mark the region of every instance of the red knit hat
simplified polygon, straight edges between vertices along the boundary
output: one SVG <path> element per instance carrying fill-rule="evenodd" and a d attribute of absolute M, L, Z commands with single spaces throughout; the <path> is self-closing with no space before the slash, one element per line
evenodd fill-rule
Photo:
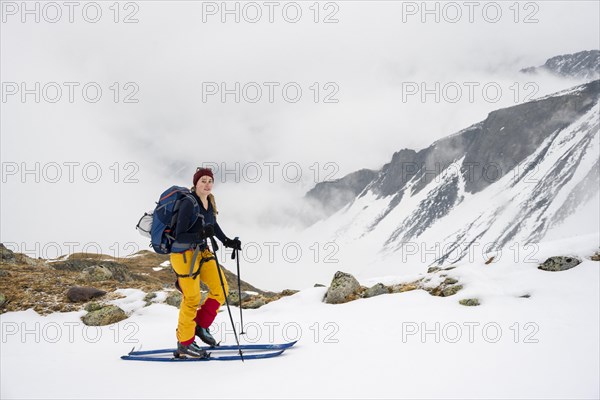
<path fill-rule="evenodd" d="M 214 177 L 211 169 L 207 168 L 202 168 L 198 167 L 193 177 L 193 185 L 195 186 L 199 179 L 203 176 L 207 176 L 211 177 L 214 182 Z"/>

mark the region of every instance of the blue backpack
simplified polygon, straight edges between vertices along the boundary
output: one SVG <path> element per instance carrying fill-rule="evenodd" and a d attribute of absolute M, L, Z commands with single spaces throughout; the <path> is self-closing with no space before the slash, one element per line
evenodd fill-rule
<path fill-rule="evenodd" d="M 163 254 L 168 254 L 172 252 L 181 252 L 187 250 L 187 248 L 180 248 L 174 244 L 175 240 L 174 234 L 180 205 L 184 198 L 189 198 L 192 200 L 194 209 L 193 216 L 190 226 L 194 225 L 200 215 L 199 204 L 188 188 L 177 186 L 172 186 L 161 194 L 154 210 L 143 215 L 135 228 L 143 235 L 151 239 L 151 245 L 156 253 Z"/>

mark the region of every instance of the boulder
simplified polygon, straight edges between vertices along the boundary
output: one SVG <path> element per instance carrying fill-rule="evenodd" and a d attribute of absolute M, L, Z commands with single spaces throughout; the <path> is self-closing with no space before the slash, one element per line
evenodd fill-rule
<path fill-rule="evenodd" d="M 329 304 L 339 304 L 348 302 L 354 300 L 360 296 L 361 287 L 358 281 L 350 274 L 349 274 L 340 271 L 336 272 L 329 288 L 326 293 L 324 301 Z"/>
<path fill-rule="evenodd" d="M 106 294 L 106 292 L 102 290 L 91 287 L 86 287 L 76 286 L 69 289 L 66 294 L 67 297 L 70 302 L 86 302 L 94 298 L 100 297 Z"/>
<path fill-rule="evenodd" d="M 543 264 L 538 266 L 538 269 L 555 272 L 558 271 L 562 271 L 570 269 L 578 265 L 583 261 L 578 258 L 573 256 L 556 256 L 548 258 Z"/>
<path fill-rule="evenodd" d="M 90 312 L 82 317 L 82 321 L 89 326 L 102 326 L 112 324 L 118 322 L 127 318 L 126 313 L 122 309 L 117 306 L 113 305 L 108 305 L 97 310 Z"/>

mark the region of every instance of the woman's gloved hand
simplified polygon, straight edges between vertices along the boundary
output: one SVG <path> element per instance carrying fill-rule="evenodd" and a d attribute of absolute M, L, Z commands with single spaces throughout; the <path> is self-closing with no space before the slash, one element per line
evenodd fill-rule
<path fill-rule="evenodd" d="M 230 248 L 237 250 L 241 250 L 241 240 L 240 242 L 239 238 L 231 239 L 227 238 L 224 242 L 225 247 Z"/>

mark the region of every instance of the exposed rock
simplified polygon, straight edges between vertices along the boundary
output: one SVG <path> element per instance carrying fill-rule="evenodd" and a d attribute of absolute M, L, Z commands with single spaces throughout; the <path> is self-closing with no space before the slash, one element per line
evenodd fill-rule
<path fill-rule="evenodd" d="M 0 244 L 0 261 L 14 264 L 16 262 L 16 258 L 14 252 L 7 248 L 1 243 Z"/>
<path fill-rule="evenodd" d="M 146 307 L 152 305 L 152 300 L 156 298 L 157 296 L 158 295 L 154 292 L 153 292 L 146 294 L 146 296 L 144 297 L 145 305 Z"/>
<path fill-rule="evenodd" d="M 256 296 L 249 301 L 243 303 L 243 308 L 252 309 L 256 309 L 266 304 L 266 303 L 265 299 L 260 296 Z"/>
<path fill-rule="evenodd" d="M 388 294 L 390 292 L 388 288 L 384 284 L 380 283 L 378 283 L 373 286 L 367 289 L 364 293 L 363 297 L 368 298 L 384 294 Z"/>
<path fill-rule="evenodd" d="M 470 298 L 468 299 L 461 299 L 459 302 L 459 304 L 466 306 L 479 306 L 480 304 L 479 299 L 475 298 Z"/>
<path fill-rule="evenodd" d="M 237 290 L 235 291 L 230 291 L 228 295 L 228 300 L 231 306 L 232 305 L 239 305 L 239 295 Z M 241 293 L 242 298 L 242 302 L 243 302 L 250 298 L 249 294 L 245 292 Z"/>
<path fill-rule="evenodd" d="M 420 286 L 417 281 L 412 283 L 406 283 L 394 285 L 389 288 L 390 292 L 393 293 L 400 293 L 415 290 L 420 288 Z"/>
<path fill-rule="evenodd" d="M 94 266 L 88 267 L 83 270 L 79 276 L 80 281 L 85 282 L 97 282 L 102 281 L 109 280 L 113 278 L 113 274 L 110 269 L 104 266 L 99 266 Z"/>
<path fill-rule="evenodd" d="M 4 294 L 2 293 L 0 293 L 0 308 L 3 307 L 7 300 Z"/>
<path fill-rule="evenodd" d="M 42 258 L 36 259 L 32 258 L 28 256 L 25 254 L 19 253 L 15 253 L 16 264 L 23 264 L 34 267 L 41 266 L 47 266 L 47 264 L 46 260 L 40 259 Z"/>
<path fill-rule="evenodd" d="M 314 287 L 326 287 L 325 285 L 318 283 L 316 283 L 315 282 Z"/>
<path fill-rule="evenodd" d="M 591 260 L 594 261 L 600 261 L 600 252 L 596 252 L 595 254 L 591 256 Z"/>
<path fill-rule="evenodd" d="M 495 258 L 494 256 L 490 257 L 485 263 L 487 265 L 491 264 Z"/>
<path fill-rule="evenodd" d="M 570 269 L 578 265 L 583 261 L 578 258 L 571 256 L 555 256 L 549 258 L 542 264 L 537 268 L 546 271 L 562 271 Z"/>
<path fill-rule="evenodd" d="M 125 264 L 113 261 L 99 260 L 96 258 L 77 258 L 64 261 L 52 263 L 51 266 L 55 269 L 59 270 L 78 271 L 86 272 L 84 271 L 90 267 L 103 267 L 109 270 L 112 274 L 112 278 L 120 282 L 128 282 L 134 279 L 130 272 L 128 267 Z"/>
<path fill-rule="evenodd" d="M 449 286 L 442 289 L 441 295 L 442 297 L 446 297 L 451 296 L 455 294 L 463 288 L 463 286 L 461 285 L 451 285 L 453 286 Z"/>
<path fill-rule="evenodd" d="M 91 312 L 99 310 L 105 306 L 101 304 L 96 302 L 91 302 L 87 304 L 86 305 L 84 308 L 85 311 Z"/>
<path fill-rule="evenodd" d="M 522 298 L 529 298 L 532 296 L 529 294 L 525 294 L 518 297 Z"/>
<path fill-rule="evenodd" d="M 289 296 L 293 295 L 299 292 L 298 290 L 288 289 L 284 289 L 281 293 L 281 295 L 282 297 Z"/>
<path fill-rule="evenodd" d="M 452 278 L 448 278 L 438 286 L 434 288 L 425 288 L 431 295 L 435 296 L 446 297 L 451 296 L 455 294 L 464 287 L 461 285 L 456 285 L 457 281 Z"/>
<path fill-rule="evenodd" d="M 179 291 L 175 290 L 169 293 L 166 298 L 165 303 L 172 306 L 179 308 L 182 300 L 182 295 Z"/>
<path fill-rule="evenodd" d="M 427 271 L 427 273 L 433 273 L 441 270 L 441 268 L 439 267 L 435 267 L 435 266 L 433 267 L 429 267 Z"/>
<path fill-rule="evenodd" d="M 76 286 L 69 289 L 66 294 L 67 297 L 70 302 L 86 302 L 94 298 L 100 297 L 106 294 L 106 292 L 92 287 L 86 287 Z"/>
<path fill-rule="evenodd" d="M 359 297 L 361 287 L 359 283 L 352 275 L 340 271 L 336 272 L 329 288 L 325 296 L 324 301 L 329 304 L 336 304 L 345 303 L 349 301 L 354 300 Z"/>
<path fill-rule="evenodd" d="M 91 326 L 102 326 L 107 325 L 118 322 L 127 318 L 126 314 L 123 310 L 118 307 L 114 305 L 109 305 L 97 310 L 93 311 L 83 316 L 82 320 L 86 325 Z"/>
<path fill-rule="evenodd" d="M 7 271 L 3 269 L 0 269 L 0 277 L 7 277 L 11 276 L 10 272 Z"/>
<path fill-rule="evenodd" d="M 148 293 L 144 298 L 144 301 L 149 302 L 157 297 L 157 294 L 154 292 L 150 292 L 152 293 Z"/>

